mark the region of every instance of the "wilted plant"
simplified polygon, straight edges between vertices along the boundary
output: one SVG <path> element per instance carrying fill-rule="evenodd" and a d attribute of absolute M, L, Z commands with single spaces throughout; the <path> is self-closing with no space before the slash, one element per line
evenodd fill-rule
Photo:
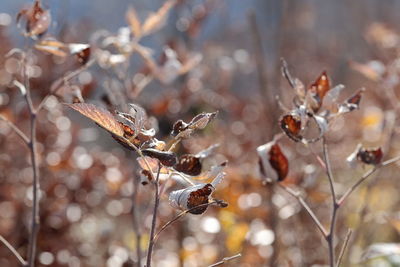
<path fill-rule="evenodd" d="M 350 187 L 340 195 L 337 192 L 329 155 L 326 134 L 329 130 L 330 125 L 334 123 L 335 119 L 347 113 L 358 109 L 364 89 L 361 89 L 342 103 L 338 102 L 339 93 L 345 88 L 342 84 L 331 88 L 331 81 L 325 71 L 307 88 L 298 78 L 293 78 L 288 69 L 286 62 L 282 59 L 282 73 L 296 94 L 293 100 L 294 108 L 289 109 L 280 104 L 286 113 L 281 118 L 279 123 L 282 130 L 292 141 L 303 144 L 310 149 L 311 144 L 322 140 L 322 158 L 315 154 L 321 166 L 325 170 L 329 183 L 332 209 L 327 229 L 303 198 L 302 193 L 282 183 L 288 175 L 291 164 L 279 144 L 282 135 L 278 135 L 270 142 L 257 148 L 260 161 L 260 170 L 266 182 L 275 184 L 297 199 L 310 216 L 316 227 L 327 242 L 329 258 L 328 262 L 331 267 L 340 266 L 342 258 L 351 234 L 351 228 L 342 244 L 342 248 L 338 257 L 336 257 L 336 244 L 335 235 L 338 212 L 352 192 L 358 188 L 362 183 L 378 169 L 400 160 L 400 156 L 382 162 L 383 153 L 381 148 L 365 148 L 358 144 L 356 150 L 347 158 L 348 163 L 352 165 L 357 161 L 367 165 L 372 165 L 372 168 L 363 175 Z"/>

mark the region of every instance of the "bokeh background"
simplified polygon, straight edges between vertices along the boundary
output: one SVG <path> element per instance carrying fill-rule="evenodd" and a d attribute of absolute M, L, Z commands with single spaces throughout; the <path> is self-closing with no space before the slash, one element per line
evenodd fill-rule
<path fill-rule="evenodd" d="M 333 169 L 340 194 L 371 167 L 361 166 L 351 170 L 344 160 L 358 144 L 383 147 L 386 159 L 400 153 L 398 117 L 399 109 L 398 93 L 399 77 L 398 48 L 400 44 L 399 16 L 400 2 L 387 0 L 320 1 L 300 0 L 217 1 L 213 0 L 191 1 L 179 0 L 171 10 L 163 28 L 140 40 L 140 44 L 153 50 L 153 58 L 161 67 L 167 60 L 163 49 L 167 46 L 175 50 L 180 63 L 198 55 L 203 59 L 183 75 L 162 79 L 155 78 L 142 58 L 133 52 L 124 63 L 111 66 L 96 63 L 72 80 L 55 96 L 50 97 L 39 117 L 38 135 L 41 190 L 40 225 L 37 266 L 136 266 L 138 261 L 137 246 L 145 257 L 151 217 L 153 186 L 136 183 L 138 167 L 135 155 L 117 144 L 105 131 L 59 103 L 71 102 L 70 87 L 78 86 L 86 102 L 123 111 L 126 103 L 137 103 L 145 109 L 158 130 L 157 138 L 168 141 L 172 125 L 178 118 L 187 121 L 202 111 L 219 111 L 218 117 L 203 131 L 197 133 L 178 147 L 179 153 L 196 153 L 215 143 L 221 144 L 210 165 L 228 160 L 227 177 L 217 189 L 214 197 L 228 201 L 228 208 L 210 207 L 204 215 L 186 215 L 162 233 L 155 247 L 154 266 L 207 266 L 226 257 L 241 253 L 241 257 L 225 264 L 231 266 L 324 266 L 327 262 L 327 249 L 316 228 L 296 200 L 274 185 L 264 185 L 258 170 L 257 147 L 269 141 L 279 132 L 278 119 L 282 114 L 275 96 L 289 107 L 294 93 L 282 76 L 280 58 L 285 58 L 292 73 L 308 86 L 324 69 L 328 72 L 333 84 L 345 84 L 342 100 L 363 86 L 366 90 L 360 109 L 336 120 L 327 134 Z M 343 266 L 400 266 L 399 232 L 400 228 L 398 166 L 394 165 L 381 170 L 350 197 L 339 215 L 337 229 L 338 251 L 348 228 L 354 229 L 348 250 L 344 257 Z M 31 87 L 34 103 L 38 104 L 48 93 L 52 82 L 80 66 L 70 57 L 61 59 L 33 48 L 38 41 L 23 37 L 15 21 L 17 13 L 32 1 L 2 0 L 0 4 L 0 112 L 27 133 L 29 129 L 29 114 L 22 97 L 12 81 L 20 78 L 21 66 L 17 59 L 5 55 L 14 47 L 30 51 Z M 43 6 L 51 10 L 52 24 L 43 38 L 52 37 L 67 43 L 90 43 L 93 47 L 92 58 L 99 60 L 93 49 L 120 53 L 117 47 L 102 48 L 101 41 L 106 36 L 116 36 L 122 27 L 127 27 L 126 13 L 129 7 L 134 7 L 141 21 L 162 5 L 164 1 L 111 1 L 43 0 Z M 28 151 L 8 126 L 0 120 L 0 233 L 25 257 L 27 249 L 32 202 L 32 173 Z M 290 172 L 285 184 L 303 192 L 307 201 L 324 224 L 328 225 L 330 208 L 328 181 L 313 153 L 321 155 L 321 145 L 317 143 L 308 148 L 284 138 L 281 143 L 290 161 Z M 170 185 L 162 196 L 159 214 L 159 227 L 179 213 L 168 204 L 168 192 L 177 185 Z M 0 266 L 18 266 L 17 262 L 6 248 L 0 245 Z M 142 87 L 138 86 L 145 77 L 153 77 Z M 139 245 L 137 237 L 138 232 L 142 237 Z"/>

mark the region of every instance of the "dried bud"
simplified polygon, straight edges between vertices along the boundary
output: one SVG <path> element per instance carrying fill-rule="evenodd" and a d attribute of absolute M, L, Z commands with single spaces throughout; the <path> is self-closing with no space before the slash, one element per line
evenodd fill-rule
<path fill-rule="evenodd" d="M 279 145 L 274 141 L 268 143 L 258 147 L 257 150 L 259 156 L 260 170 L 261 174 L 269 180 L 274 181 L 283 181 L 286 177 L 288 173 L 289 169 L 288 161 L 286 157 L 281 150 Z"/>

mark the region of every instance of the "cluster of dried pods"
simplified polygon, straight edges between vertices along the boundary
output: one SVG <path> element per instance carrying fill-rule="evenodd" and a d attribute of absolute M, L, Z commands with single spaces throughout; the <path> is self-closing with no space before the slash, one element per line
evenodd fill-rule
<path fill-rule="evenodd" d="M 158 140 L 155 136 L 156 132 L 154 128 L 147 128 L 147 116 L 143 108 L 137 105 L 129 104 L 129 113 L 115 111 L 115 116 L 107 110 L 92 104 L 83 103 L 65 104 L 93 121 L 98 125 L 110 133 L 115 140 L 126 148 L 139 153 L 138 161 L 141 168 L 142 184 L 146 184 L 150 182 L 155 182 L 154 178 L 158 173 L 160 181 L 171 178 L 188 185 L 183 189 L 177 190 L 171 192 L 169 197 L 171 205 L 176 208 L 183 210 L 190 210 L 189 212 L 193 214 L 203 214 L 208 207 L 203 205 L 212 201 L 211 196 L 217 186 L 225 176 L 224 169 L 226 162 L 212 167 L 210 170 L 203 170 L 203 166 L 202 161 L 213 153 L 218 146 L 214 145 L 196 154 L 183 154 L 178 157 L 173 150 L 176 144 L 183 139 L 190 137 L 193 132 L 198 129 L 204 129 L 217 114 L 217 112 L 211 113 L 200 113 L 187 123 L 179 119 L 174 125 L 171 133 L 172 139 L 169 146 L 163 141 Z M 212 182 L 196 184 L 192 181 L 205 180 Z M 224 202 L 219 202 L 221 206 L 225 206 Z M 198 209 L 194 207 L 201 205 Z"/>
<path fill-rule="evenodd" d="M 282 59 L 282 74 L 287 80 L 290 86 L 294 89 L 295 95 L 293 99 L 294 109 L 287 109 L 281 102 L 280 105 L 286 112 L 280 119 L 279 124 L 283 132 L 293 141 L 307 144 L 319 141 L 329 129 L 329 123 L 335 120 L 339 116 L 357 109 L 358 110 L 364 88 L 359 89 L 356 93 L 348 98 L 343 102 L 339 103 L 338 99 L 340 92 L 345 88 L 341 84 L 331 88 L 331 82 L 326 72 L 322 72 L 315 81 L 306 88 L 300 80 L 292 76 L 289 71 L 286 62 Z M 289 173 L 289 162 L 278 143 L 278 137 L 272 141 L 257 148 L 259 159 L 260 173 L 269 181 L 283 181 Z M 377 165 L 381 162 L 383 155 L 381 148 L 363 148 L 360 144 L 354 153 L 349 156 L 347 160 L 352 166 L 357 160 L 367 164 Z M 309 135 L 314 133 L 314 137 Z"/>

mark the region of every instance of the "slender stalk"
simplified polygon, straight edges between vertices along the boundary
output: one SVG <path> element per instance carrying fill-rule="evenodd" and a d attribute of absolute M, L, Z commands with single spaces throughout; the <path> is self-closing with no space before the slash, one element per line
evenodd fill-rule
<path fill-rule="evenodd" d="M 0 240 L 13 254 L 18 260 L 22 266 L 24 266 L 26 265 L 26 261 L 23 258 L 18 252 L 4 237 L 0 235 Z"/>
<path fill-rule="evenodd" d="M 9 125 L 9 126 L 22 140 L 26 145 L 28 145 L 30 141 L 28 137 L 13 123 L 6 118 L 4 116 L 0 115 L 0 120 L 2 120 Z"/>
<path fill-rule="evenodd" d="M 151 225 L 149 241 L 147 256 L 147 258 L 146 267 L 151 267 L 151 263 L 152 255 L 154 244 L 154 237 L 156 225 L 157 215 L 158 208 L 160 199 L 159 190 L 159 176 L 161 168 L 161 163 L 159 163 L 159 165 L 157 175 L 155 181 L 155 194 L 154 199 L 155 197 L 155 202 L 153 212 L 152 225 Z"/>
<path fill-rule="evenodd" d="M 29 240 L 28 259 L 28 266 L 33 267 L 35 264 L 36 253 L 37 243 L 37 237 L 40 225 L 39 210 L 39 195 L 40 189 L 39 172 L 37 158 L 36 148 L 37 144 L 36 135 L 36 125 L 37 113 L 33 105 L 30 89 L 29 82 L 29 78 L 26 74 L 26 54 L 23 59 L 23 75 L 25 80 L 24 84 L 26 88 L 26 92 L 24 95 L 25 100 L 27 104 L 30 115 L 30 139 L 28 145 L 30 152 L 31 161 L 33 173 L 33 207 L 32 212 L 31 231 Z"/>
<path fill-rule="evenodd" d="M 220 261 L 210 265 L 207 267 L 214 267 L 218 266 L 223 265 L 229 261 L 233 260 L 242 256 L 241 253 L 239 253 L 235 255 L 230 257 L 226 257 L 224 258 Z"/>
<path fill-rule="evenodd" d="M 309 215 L 314 223 L 317 227 L 325 239 L 326 237 L 327 239 L 328 234 L 327 230 L 324 227 L 318 218 L 312 210 L 305 201 L 300 195 L 300 193 L 293 190 L 287 187 L 280 184 L 277 185 L 284 190 L 292 196 L 298 200 L 298 201 L 303 207 Z"/>
<path fill-rule="evenodd" d="M 335 230 L 337 214 L 339 207 L 340 207 L 337 202 L 336 194 L 334 186 L 334 182 L 333 173 L 331 167 L 331 163 L 329 159 L 328 147 L 326 141 L 325 137 L 323 137 L 323 149 L 324 161 L 326 168 L 325 167 L 326 171 L 328 177 L 330 188 L 332 200 L 332 212 L 330 224 L 330 228 L 329 233 L 326 239 L 328 243 L 329 255 L 329 262 L 331 267 L 335 267 L 335 249 L 334 242 Z"/>
<path fill-rule="evenodd" d="M 347 233 L 342 247 L 336 264 L 336 267 L 340 267 L 341 262 L 345 253 L 347 247 L 351 236 L 352 235 L 352 231 L 350 228 Z"/>
<path fill-rule="evenodd" d="M 136 237 L 136 245 L 137 263 L 137 267 L 141 267 L 141 245 L 140 247 L 141 241 L 141 232 L 139 228 L 138 215 L 137 209 L 138 205 L 137 206 L 138 200 L 138 188 L 140 183 L 139 178 L 140 177 L 135 176 L 133 180 L 133 187 L 134 185 L 132 196 L 132 211 L 131 209 L 132 215 L 132 221 L 133 227 Z"/>
<path fill-rule="evenodd" d="M 215 199 L 213 201 L 204 204 L 198 205 L 190 209 L 185 210 L 180 213 L 175 217 L 163 225 L 158 232 L 154 235 L 153 240 L 154 238 L 154 242 L 156 242 L 159 236 L 165 229 L 178 220 L 183 216 L 191 211 L 202 207 L 209 206 L 215 204 L 219 205 L 223 204 L 223 201 Z"/>

